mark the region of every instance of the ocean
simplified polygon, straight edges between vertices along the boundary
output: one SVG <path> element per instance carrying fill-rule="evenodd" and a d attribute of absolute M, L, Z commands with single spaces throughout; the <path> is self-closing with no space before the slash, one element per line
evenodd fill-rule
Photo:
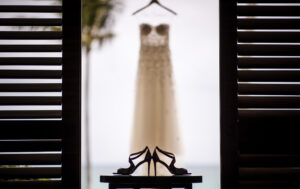
<path fill-rule="evenodd" d="M 198 166 L 200 165 L 195 166 L 191 165 L 192 166 L 185 166 L 191 174 L 196 176 L 200 175 L 203 176 L 203 183 L 195 184 L 193 184 L 193 189 L 220 189 L 220 173 L 219 166 Z M 91 189 L 108 189 L 108 184 L 106 183 L 100 183 L 100 175 L 110 175 L 118 169 L 120 167 L 114 166 L 102 165 L 104 166 L 93 166 L 92 170 L 91 171 Z M 82 167 L 82 189 L 86 189 L 86 172 L 85 167 Z"/>

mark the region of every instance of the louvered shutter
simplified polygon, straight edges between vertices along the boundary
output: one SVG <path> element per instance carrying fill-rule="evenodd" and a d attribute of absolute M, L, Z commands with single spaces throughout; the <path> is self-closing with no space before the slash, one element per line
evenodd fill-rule
<path fill-rule="evenodd" d="M 39 188 L 48 189 L 68 188 L 73 189 L 80 188 L 80 101 L 81 37 L 81 0 L 45 1 L 21 0 L 23 1 L 10 1 L 0 2 L 0 188 L 6 189 L 15 188 Z"/>
<path fill-rule="evenodd" d="M 300 150 L 299 146 L 300 142 L 299 131 L 300 121 L 300 43 L 300 4 L 292 4 L 288 1 L 270 0 L 263 4 L 256 4 L 263 1 L 240 0 L 237 4 L 237 37 L 238 92 L 238 118 L 239 140 L 239 172 L 240 188 L 287 188 L 300 187 Z M 295 3 L 300 3 L 300 1 L 292 1 Z"/>
<path fill-rule="evenodd" d="M 221 14 L 220 20 L 221 38 L 220 60 L 221 74 L 221 122 L 222 186 L 224 188 L 259 189 L 280 188 L 300 188 L 300 136 L 300 50 L 300 0 L 235 0 L 234 1 L 220 2 Z M 229 163 L 231 167 L 223 164 Z"/>

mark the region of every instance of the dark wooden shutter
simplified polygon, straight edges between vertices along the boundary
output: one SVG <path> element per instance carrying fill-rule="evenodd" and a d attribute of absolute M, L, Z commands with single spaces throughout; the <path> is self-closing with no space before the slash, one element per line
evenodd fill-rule
<path fill-rule="evenodd" d="M 81 43 L 81 0 L 45 1 L 25 1 L 13 1 L 11 6 L 7 0 L 3 5 L 0 1 L 0 188 L 6 189 L 15 188 L 28 188 L 33 189 L 37 188 L 50 189 L 68 188 L 80 189 L 80 117 Z"/>
<path fill-rule="evenodd" d="M 229 86 L 237 86 L 236 97 L 232 96 L 233 107 L 237 109 L 236 122 L 231 122 L 236 128 L 230 128 L 231 132 L 236 132 L 236 143 L 232 142 L 232 151 L 236 147 L 238 161 L 232 161 L 238 171 L 237 180 L 240 188 L 245 189 L 294 188 L 300 188 L 300 112 L 300 0 L 238 0 L 225 3 L 233 11 L 227 14 L 227 27 L 232 33 L 224 33 L 221 27 L 221 36 L 228 36 L 237 46 L 230 51 L 231 55 L 221 55 L 221 64 L 225 64 L 224 57 L 234 55 L 235 59 L 226 62 L 229 73 L 237 73 L 236 79 L 231 78 Z M 222 127 L 229 127 L 222 122 Z M 221 155 L 226 157 L 226 152 Z M 227 45 L 223 43 L 223 49 Z M 226 51 L 221 49 L 222 53 Z"/>
<path fill-rule="evenodd" d="M 291 1 L 268 1 L 264 4 L 247 4 L 254 1 L 240 0 L 237 5 L 237 23 L 238 49 L 237 53 L 238 73 L 238 107 L 239 115 L 238 119 L 239 137 L 239 179 L 241 188 L 287 188 L 300 187 L 300 150 L 299 146 L 300 142 L 299 132 L 300 120 L 300 48 L 300 5 L 290 4 Z M 300 1 L 292 1 L 299 3 Z"/>

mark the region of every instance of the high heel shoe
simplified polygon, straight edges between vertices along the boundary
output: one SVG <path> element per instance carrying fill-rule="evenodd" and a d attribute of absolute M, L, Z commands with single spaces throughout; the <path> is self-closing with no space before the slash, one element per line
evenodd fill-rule
<path fill-rule="evenodd" d="M 156 147 L 153 153 L 152 158 L 154 163 L 154 167 L 155 177 L 156 175 L 156 163 L 158 162 L 165 166 L 169 171 L 171 173 L 174 175 L 179 175 L 192 174 L 188 172 L 185 168 L 176 168 L 174 164 L 175 164 L 176 161 L 175 156 L 173 153 L 167 152 L 160 149 L 156 146 Z M 156 150 L 168 157 L 172 159 L 172 160 L 170 164 L 171 165 L 167 165 L 164 161 L 160 160 L 158 155 L 156 151 Z"/>
<path fill-rule="evenodd" d="M 114 174 L 129 175 L 133 173 L 139 166 L 146 162 L 148 163 L 148 177 L 150 173 L 150 168 L 151 156 L 152 158 L 150 151 L 148 147 L 146 145 L 145 149 L 139 152 L 134 153 L 130 154 L 129 159 L 130 166 L 127 168 L 119 168 L 117 171 L 117 173 L 112 173 Z M 136 166 L 132 161 L 138 158 L 142 155 L 144 155 L 142 154 L 146 153 L 144 160 L 140 161 Z"/>

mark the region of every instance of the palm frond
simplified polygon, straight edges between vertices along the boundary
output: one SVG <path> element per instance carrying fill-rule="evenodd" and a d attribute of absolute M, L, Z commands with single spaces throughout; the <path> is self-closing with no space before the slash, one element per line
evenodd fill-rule
<path fill-rule="evenodd" d="M 101 47 L 105 41 L 110 40 L 114 37 L 114 35 L 111 30 L 115 14 L 114 10 L 120 9 L 121 5 L 120 0 L 83 0 L 82 19 L 82 36 L 83 46 L 85 46 L 87 50 L 91 50 L 91 45 L 94 41 L 98 41 Z"/>

